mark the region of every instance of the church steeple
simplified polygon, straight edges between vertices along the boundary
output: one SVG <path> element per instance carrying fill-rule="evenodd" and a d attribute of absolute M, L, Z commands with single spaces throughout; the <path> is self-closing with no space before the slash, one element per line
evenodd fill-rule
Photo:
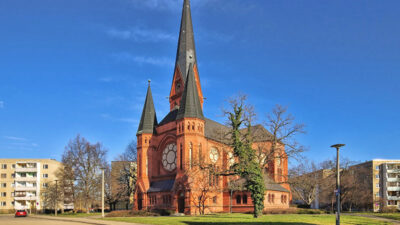
<path fill-rule="evenodd" d="M 180 106 L 177 117 L 177 120 L 185 118 L 194 118 L 203 119 L 204 121 L 204 117 L 199 97 L 196 83 L 194 75 L 194 71 L 193 64 L 190 64 L 185 86 L 182 96 L 180 104 Z"/>
<path fill-rule="evenodd" d="M 155 130 L 155 126 L 157 125 L 157 121 L 155 109 L 153 101 L 150 83 L 150 79 L 147 92 L 145 102 L 142 113 L 137 134 L 145 134 L 143 133 L 149 134 L 153 134 Z"/>
<path fill-rule="evenodd" d="M 200 97 L 201 107 L 203 103 L 203 99 L 197 65 L 197 58 L 196 54 L 194 36 L 192 20 L 191 13 L 190 0 L 184 0 L 183 7 L 180 30 L 176 60 L 173 81 L 170 94 L 170 110 L 174 109 L 175 107 L 179 105 L 182 94 L 186 81 L 186 77 L 189 71 L 189 65 L 192 64 L 194 69 L 196 84 L 198 87 L 198 94 Z"/>

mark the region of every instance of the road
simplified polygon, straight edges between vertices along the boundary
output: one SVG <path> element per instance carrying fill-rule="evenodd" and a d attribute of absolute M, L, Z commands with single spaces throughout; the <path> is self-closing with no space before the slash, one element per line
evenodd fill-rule
<path fill-rule="evenodd" d="M 58 218 L 47 216 L 32 216 L 16 218 L 12 215 L 0 215 L 0 224 L 3 225 L 144 225 L 142 224 L 126 223 L 122 222 L 106 221 L 97 220 L 93 219 L 81 218 L 68 218 L 56 217 Z"/>

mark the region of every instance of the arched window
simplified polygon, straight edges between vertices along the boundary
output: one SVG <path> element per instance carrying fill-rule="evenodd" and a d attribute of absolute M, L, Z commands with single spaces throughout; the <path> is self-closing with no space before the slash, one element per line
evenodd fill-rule
<path fill-rule="evenodd" d="M 193 121 L 192 126 L 192 130 L 195 131 L 195 123 Z"/>
<path fill-rule="evenodd" d="M 241 204 L 241 197 L 242 196 L 238 195 L 236 197 L 236 204 Z"/>
<path fill-rule="evenodd" d="M 271 203 L 271 194 L 268 194 L 268 202 Z"/>
<path fill-rule="evenodd" d="M 274 201 L 275 195 L 273 193 L 271 197 L 271 202 L 274 203 Z"/>
<path fill-rule="evenodd" d="M 180 144 L 180 168 L 182 171 L 183 167 L 183 153 L 182 144 Z"/>
<path fill-rule="evenodd" d="M 190 141 L 189 150 L 189 165 L 191 169 L 192 167 L 192 158 L 193 146 L 191 142 Z"/>
<path fill-rule="evenodd" d="M 243 197 L 243 204 L 247 204 L 247 200 L 248 198 L 246 194 L 244 195 L 243 195 L 242 199 Z"/>
<path fill-rule="evenodd" d="M 188 126 L 187 129 L 189 132 L 190 128 L 190 122 L 188 122 Z"/>
<path fill-rule="evenodd" d="M 202 145 L 200 142 L 199 146 L 198 157 L 199 163 L 202 163 L 202 157 L 203 159 L 202 152 Z"/>

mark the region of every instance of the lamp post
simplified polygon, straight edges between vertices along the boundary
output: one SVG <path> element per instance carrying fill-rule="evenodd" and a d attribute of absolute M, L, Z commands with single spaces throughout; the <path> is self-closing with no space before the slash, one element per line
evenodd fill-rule
<path fill-rule="evenodd" d="M 104 187 L 104 172 L 105 168 L 101 168 L 102 172 L 102 218 L 103 218 L 105 217 L 104 212 L 104 190 L 105 192 Z"/>
<path fill-rule="evenodd" d="M 57 208 L 58 204 L 58 180 L 55 180 L 56 184 L 56 189 L 55 193 L 56 191 L 55 196 L 56 194 L 55 199 L 55 216 L 57 216 L 58 206 Z"/>
<path fill-rule="evenodd" d="M 335 192 L 336 196 L 336 204 L 337 208 L 336 213 L 336 225 L 340 225 L 340 196 L 341 192 L 340 187 L 340 176 L 339 155 L 339 151 L 341 147 L 345 146 L 345 144 L 336 144 L 331 146 L 332 148 L 336 148 L 337 153 L 336 166 L 336 188 Z"/>

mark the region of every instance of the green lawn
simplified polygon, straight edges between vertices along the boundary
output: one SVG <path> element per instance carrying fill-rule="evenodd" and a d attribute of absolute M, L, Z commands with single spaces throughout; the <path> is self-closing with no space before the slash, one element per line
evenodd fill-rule
<path fill-rule="evenodd" d="M 375 214 L 370 214 L 377 217 L 381 217 L 385 218 L 392 219 L 400 221 L 400 213 L 373 213 Z"/>
<path fill-rule="evenodd" d="M 335 224 L 335 215 L 315 215 L 293 214 L 269 215 L 265 215 L 255 220 L 250 214 L 214 214 L 216 215 L 198 216 L 170 217 L 151 217 L 105 218 L 105 220 L 109 220 L 139 223 L 161 225 L 266 225 L 270 224 L 283 225 L 293 225 L 297 224 L 302 225 L 319 224 L 324 225 Z M 367 225 L 384 224 L 392 224 L 369 218 L 348 215 L 346 216 L 342 216 L 341 224 L 355 225 L 359 225 L 363 224 Z"/>

